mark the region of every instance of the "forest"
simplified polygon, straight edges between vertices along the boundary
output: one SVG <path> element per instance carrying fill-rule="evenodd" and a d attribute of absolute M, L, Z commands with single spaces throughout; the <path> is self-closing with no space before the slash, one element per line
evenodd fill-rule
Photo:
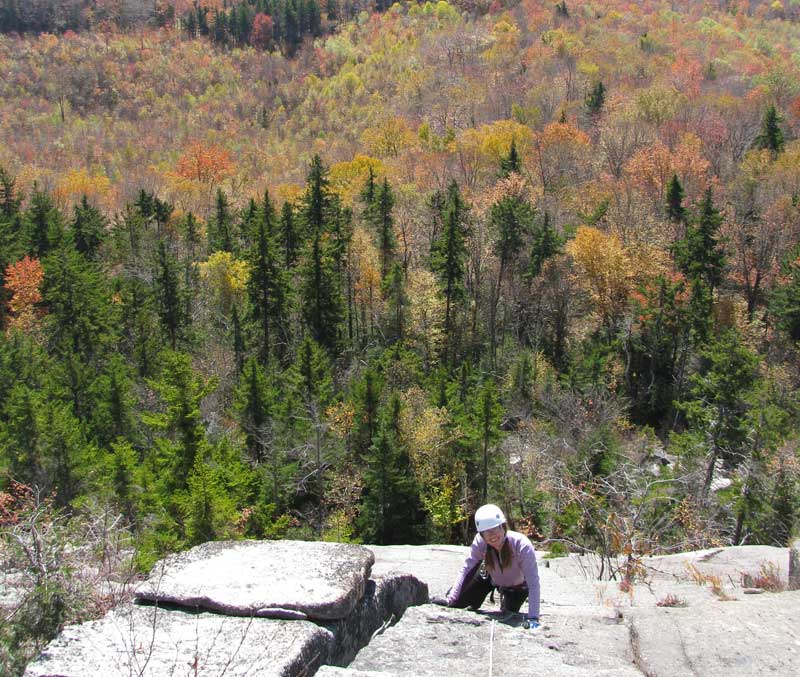
<path fill-rule="evenodd" d="M 475 507 L 491 499 L 550 554 L 597 552 L 606 578 L 631 579 L 646 555 L 730 544 L 785 545 L 798 528 L 800 272 L 800 2 L 462 0 L 395 3 L 253 0 L 177 2 L 126 0 L 0 0 L 0 559 L 27 592 L 0 627 L 0 667 L 13 675 L 62 624 L 99 613 L 115 600 L 83 576 L 89 560 L 96 579 L 146 571 L 162 556 L 211 539 L 284 538 L 373 543 L 467 543 Z"/>

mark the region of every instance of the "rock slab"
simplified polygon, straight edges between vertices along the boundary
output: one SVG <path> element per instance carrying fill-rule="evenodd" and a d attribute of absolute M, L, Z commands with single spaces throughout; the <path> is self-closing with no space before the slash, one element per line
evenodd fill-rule
<path fill-rule="evenodd" d="M 282 677 L 313 674 L 318 666 L 328 661 L 334 645 L 333 633 L 308 621 L 288 621 L 258 618 L 227 617 L 211 613 L 194 613 L 177 610 L 166 610 L 153 606 L 124 605 L 111 612 L 101 620 L 67 627 L 26 670 L 23 677 L 129 677 L 133 675 L 144 677 L 162 677 L 166 675 L 208 675 Z"/>
<path fill-rule="evenodd" d="M 629 609 L 625 615 L 635 640 L 638 664 L 649 677 L 669 677 L 677 675 L 712 677 L 748 677 L 752 675 L 800 675 L 800 629 L 797 624 L 797 611 L 800 607 L 800 592 L 770 593 L 728 601 L 716 600 L 681 608 L 662 608 L 656 607 Z"/>
<path fill-rule="evenodd" d="M 222 541 L 202 544 L 188 551 L 167 557 L 154 567 L 149 577 L 136 591 L 136 599 L 210 610 L 229 615 L 331 621 L 347 617 L 362 599 L 375 557 L 368 549 L 358 545 L 317 542 L 283 541 Z"/>

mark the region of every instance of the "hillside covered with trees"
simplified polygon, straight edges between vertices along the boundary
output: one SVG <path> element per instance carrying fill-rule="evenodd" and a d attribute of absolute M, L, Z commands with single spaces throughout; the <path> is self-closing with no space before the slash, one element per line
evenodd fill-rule
<path fill-rule="evenodd" d="M 798 352 L 800 319 L 800 6 L 797 2 L 569 1 L 379 3 L 288 0 L 141 2 L 134 0 L 0 0 L 0 520 L 7 559 L 20 554 L 43 520 L 62 549 L 71 541 L 69 526 L 110 515 L 141 570 L 165 554 L 209 539 L 292 537 L 380 543 L 466 542 L 470 513 L 488 498 L 504 506 L 518 526 L 552 548 L 631 557 L 723 543 L 785 545 L 798 521 Z M 0 663 L 18 670 L 16 647 L 75 614 L 44 565 L 55 548 L 41 555 L 21 630 L 0 630 Z"/>

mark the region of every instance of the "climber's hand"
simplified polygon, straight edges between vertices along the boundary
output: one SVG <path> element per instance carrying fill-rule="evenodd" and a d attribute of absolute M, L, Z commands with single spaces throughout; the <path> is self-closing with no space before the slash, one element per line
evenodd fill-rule
<path fill-rule="evenodd" d="M 524 622 L 523 627 L 527 630 L 533 632 L 537 632 L 541 627 L 538 619 L 529 618 Z"/>

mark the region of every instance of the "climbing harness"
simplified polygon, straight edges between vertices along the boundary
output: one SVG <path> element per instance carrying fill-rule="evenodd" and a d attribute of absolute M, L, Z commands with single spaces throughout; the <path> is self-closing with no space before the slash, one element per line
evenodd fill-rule
<path fill-rule="evenodd" d="M 491 624 L 490 643 L 489 650 L 489 677 L 492 677 L 493 673 L 493 647 L 494 635 L 496 620 L 492 619 Z"/>

